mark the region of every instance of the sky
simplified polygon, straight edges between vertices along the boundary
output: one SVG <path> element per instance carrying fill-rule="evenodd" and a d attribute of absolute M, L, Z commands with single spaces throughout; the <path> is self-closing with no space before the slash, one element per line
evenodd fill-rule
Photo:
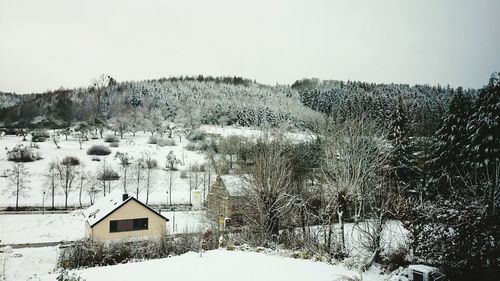
<path fill-rule="evenodd" d="M 266 84 L 291 84 L 297 79 L 315 77 L 322 79 L 353 80 L 381 83 L 436 84 L 477 88 L 486 84 L 492 72 L 500 70 L 500 0 L 379 0 L 302 0 L 107 0 L 0 0 L 0 91 L 23 94 L 57 89 L 89 86 L 93 78 L 105 73 L 120 81 L 140 80 L 182 75 L 242 76 Z"/>

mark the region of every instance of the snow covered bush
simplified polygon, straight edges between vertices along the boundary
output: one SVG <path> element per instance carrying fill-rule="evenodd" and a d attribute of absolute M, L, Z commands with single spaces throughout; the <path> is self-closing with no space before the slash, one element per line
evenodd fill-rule
<path fill-rule="evenodd" d="M 155 136 L 150 136 L 148 142 L 150 144 L 157 144 L 158 138 Z"/>
<path fill-rule="evenodd" d="M 75 166 L 80 165 L 80 161 L 77 157 L 71 156 L 67 156 L 62 159 L 61 164 L 64 165 Z"/>
<path fill-rule="evenodd" d="M 102 156 L 111 154 L 111 150 L 107 147 L 102 145 L 95 145 L 93 146 L 87 150 L 87 155 L 97 155 Z"/>
<path fill-rule="evenodd" d="M 405 245 L 399 245 L 398 247 L 389 251 L 383 253 L 382 256 L 382 261 L 385 266 L 390 270 L 388 271 L 393 271 L 400 267 L 404 267 L 409 264 L 407 259 L 406 259 L 409 253 L 409 248 Z"/>
<path fill-rule="evenodd" d="M 72 273 L 71 276 L 67 270 L 62 270 L 56 279 L 58 281 L 85 281 L 85 279 L 84 279 L 76 274 L 77 273 Z"/>
<path fill-rule="evenodd" d="M 210 139 L 205 139 L 205 140 L 192 143 L 194 142 L 192 142 L 188 143 L 185 147 L 186 150 L 191 151 L 206 151 L 211 150 L 216 151 L 217 149 L 215 142 Z"/>
<path fill-rule="evenodd" d="M 161 147 L 168 146 L 175 146 L 176 144 L 175 140 L 173 139 L 168 138 L 168 139 L 161 138 L 157 140 L 157 145 Z"/>
<path fill-rule="evenodd" d="M 133 241 L 128 241 L 124 240 L 105 243 L 88 240 L 81 240 L 62 250 L 59 257 L 58 266 L 64 269 L 71 269 L 88 267 L 112 265 L 137 260 L 142 260 L 164 258 L 174 254 L 182 254 L 191 251 L 197 251 L 199 246 L 199 239 L 198 235 L 180 235 L 175 240 L 171 241 L 164 237 L 155 240 Z M 214 243 L 209 243 L 209 249 L 214 249 Z"/>
<path fill-rule="evenodd" d="M 197 141 L 201 141 L 206 139 L 206 133 L 202 131 L 198 130 L 192 130 L 186 137 L 189 141 L 193 141 L 193 142 Z"/>
<path fill-rule="evenodd" d="M 11 150 L 7 152 L 7 156 L 9 161 L 18 162 L 31 162 L 42 159 L 41 154 L 30 147 L 20 144 L 16 146 Z"/>
<path fill-rule="evenodd" d="M 50 138 L 50 135 L 48 131 L 44 130 L 36 130 L 32 132 L 32 142 L 43 142 L 47 139 Z"/>
<path fill-rule="evenodd" d="M 119 147 L 119 143 L 117 142 L 112 142 L 108 145 L 111 147 L 116 147 L 114 148 Z"/>
<path fill-rule="evenodd" d="M 106 135 L 104 139 L 104 142 L 109 143 L 118 143 L 119 141 L 118 137 L 111 135 Z"/>

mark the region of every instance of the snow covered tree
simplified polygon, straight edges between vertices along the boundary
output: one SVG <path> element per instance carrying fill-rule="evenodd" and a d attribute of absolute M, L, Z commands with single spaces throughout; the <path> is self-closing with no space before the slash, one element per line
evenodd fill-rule
<path fill-rule="evenodd" d="M 46 179 L 47 177 L 48 184 L 48 188 L 51 195 L 51 208 L 54 209 L 55 197 L 57 182 L 56 184 L 57 176 L 56 165 L 56 161 L 52 161 L 49 163 L 49 167 L 47 172 L 45 175 Z"/>
<path fill-rule="evenodd" d="M 127 181 L 127 174 L 129 167 L 132 163 L 132 158 L 128 153 L 116 152 L 114 158 L 119 160 L 119 164 L 121 166 L 123 178 L 122 176 L 123 187 L 124 193 L 127 193 L 127 187 L 126 189 Z"/>
<path fill-rule="evenodd" d="M 459 88 L 456 94 L 451 101 L 447 114 L 443 121 L 442 127 L 437 131 L 434 137 L 435 139 L 432 149 L 432 158 L 429 164 L 432 172 L 430 182 L 430 189 L 428 196 L 434 196 L 439 195 L 445 198 L 456 199 L 465 188 L 463 178 L 469 175 L 469 170 L 465 163 L 468 157 L 466 148 L 469 144 L 469 134 L 467 127 L 471 112 L 473 103 L 472 97 L 464 92 Z"/>
<path fill-rule="evenodd" d="M 65 156 L 61 161 L 57 161 L 55 165 L 56 173 L 61 187 L 65 196 L 65 203 L 64 208 L 67 209 L 68 203 L 68 196 L 71 191 L 73 182 L 77 177 L 78 171 L 76 167 L 80 165 L 80 161 L 78 158 L 70 156 Z"/>
<path fill-rule="evenodd" d="M 355 219 L 362 218 L 367 208 L 367 203 L 370 198 L 370 190 L 380 183 L 380 178 L 387 162 L 387 158 L 391 151 L 390 147 L 385 141 L 388 132 L 374 121 L 366 118 L 345 120 L 331 120 L 323 130 L 321 143 L 323 153 L 322 162 L 320 167 L 325 188 L 325 202 L 323 208 L 327 215 L 329 225 L 333 224 L 336 214 L 340 227 L 339 234 L 341 251 L 345 250 L 344 229 L 344 216 L 348 210 L 353 210 Z M 328 236 L 332 236 L 330 231 Z"/>
<path fill-rule="evenodd" d="M 148 204 L 150 192 L 151 194 L 153 187 L 153 177 L 152 177 L 155 170 L 158 166 L 157 161 L 153 159 L 150 153 L 145 153 L 143 159 L 145 165 L 146 171 L 146 204 Z"/>
<path fill-rule="evenodd" d="M 481 90 L 478 98 L 474 106 L 473 113 L 468 124 L 467 130 L 470 134 L 468 148 L 468 159 L 467 163 L 474 169 L 476 175 L 480 176 L 482 180 L 478 184 L 482 189 L 478 195 L 484 196 L 489 205 L 490 211 L 500 207 L 500 104 L 500 73 L 494 73 L 491 77 L 489 83 Z"/>
<path fill-rule="evenodd" d="M 412 135 L 411 112 L 400 96 L 399 98 L 396 107 L 390 115 L 391 122 L 389 128 L 389 133 L 387 138 L 391 143 L 392 147 L 392 152 L 388 160 L 389 167 L 388 178 L 392 185 L 399 194 L 407 194 L 411 192 L 410 188 L 414 189 L 416 183 L 415 181 L 417 177 L 418 169 L 416 165 L 415 149 L 412 143 Z"/>
<path fill-rule="evenodd" d="M 221 153 L 226 155 L 229 163 L 229 169 L 232 170 L 235 159 L 234 159 L 237 155 L 242 141 L 241 137 L 233 135 L 227 137 L 223 137 L 220 139 L 218 147 L 219 147 Z"/>
<path fill-rule="evenodd" d="M 135 188 L 136 198 L 139 199 L 139 195 L 142 190 L 142 183 L 144 179 L 144 176 L 145 162 L 143 158 L 140 158 L 135 160 L 132 164 L 132 169 L 133 175 L 132 173 L 133 181 L 134 185 L 135 183 Z"/>
<path fill-rule="evenodd" d="M 283 218 L 291 209 L 294 205 L 291 203 L 294 198 L 291 194 L 292 185 L 291 180 L 292 171 L 291 164 L 290 153 L 287 149 L 287 140 L 280 136 L 273 136 L 273 138 L 264 136 L 258 140 L 256 144 L 251 148 L 254 165 L 245 168 L 241 171 L 244 183 L 242 187 L 243 192 L 248 199 L 244 208 L 245 216 L 245 220 L 258 230 L 263 237 L 264 241 L 276 241 L 280 227 L 280 223 Z"/>
<path fill-rule="evenodd" d="M 181 164 L 181 162 L 173 152 L 173 150 L 171 150 L 168 154 L 166 158 L 167 168 L 172 171 L 175 169 L 175 165 Z"/>
<path fill-rule="evenodd" d="M 18 210 L 19 204 L 19 198 L 26 196 L 26 192 L 30 189 L 27 185 L 30 181 L 29 182 L 29 177 L 31 174 L 27 168 L 21 163 L 13 163 L 12 168 L 7 170 L 7 176 L 12 184 L 13 187 L 10 193 L 9 197 L 16 197 L 15 209 Z"/>

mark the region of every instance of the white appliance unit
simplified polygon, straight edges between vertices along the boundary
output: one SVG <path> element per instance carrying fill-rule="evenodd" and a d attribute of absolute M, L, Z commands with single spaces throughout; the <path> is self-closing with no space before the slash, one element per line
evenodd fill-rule
<path fill-rule="evenodd" d="M 409 268 L 409 274 L 410 280 L 415 281 L 437 281 L 437 278 L 439 274 L 439 269 L 437 268 L 424 265 L 410 265 Z"/>

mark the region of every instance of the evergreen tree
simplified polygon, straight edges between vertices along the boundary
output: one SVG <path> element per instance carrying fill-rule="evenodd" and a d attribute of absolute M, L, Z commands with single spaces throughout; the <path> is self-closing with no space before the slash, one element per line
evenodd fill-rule
<path fill-rule="evenodd" d="M 500 164 L 500 73 L 494 73 L 490 79 L 489 84 L 482 89 L 476 102 L 474 108 L 474 112 L 470 119 L 467 130 L 469 134 L 469 144 L 467 147 L 468 157 L 467 164 L 473 168 L 477 177 L 481 180 L 476 185 L 480 195 L 484 196 L 489 206 L 495 208 L 499 208 L 500 194 L 499 188 Z"/>
<path fill-rule="evenodd" d="M 472 96 L 464 94 L 460 87 L 452 100 L 446 116 L 443 120 L 443 125 L 436 133 L 434 137 L 433 154 L 430 164 L 432 173 L 430 183 L 431 191 L 431 195 L 440 195 L 445 198 L 456 197 L 464 187 L 464 177 L 468 174 L 468 170 L 464 164 L 467 158 L 467 153 L 464 151 L 468 143 L 468 139 L 467 124 L 473 103 Z"/>
<path fill-rule="evenodd" d="M 391 142 L 393 149 L 392 153 L 389 159 L 389 179 L 392 186 L 396 188 L 398 193 L 404 193 L 411 192 L 410 188 L 413 188 L 418 171 L 416 166 L 414 146 L 412 144 L 412 127 L 410 115 L 410 112 L 402 99 L 399 97 L 395 110 L 390 114 L 391 122 L 389 130 L 388 140 Z"/>

